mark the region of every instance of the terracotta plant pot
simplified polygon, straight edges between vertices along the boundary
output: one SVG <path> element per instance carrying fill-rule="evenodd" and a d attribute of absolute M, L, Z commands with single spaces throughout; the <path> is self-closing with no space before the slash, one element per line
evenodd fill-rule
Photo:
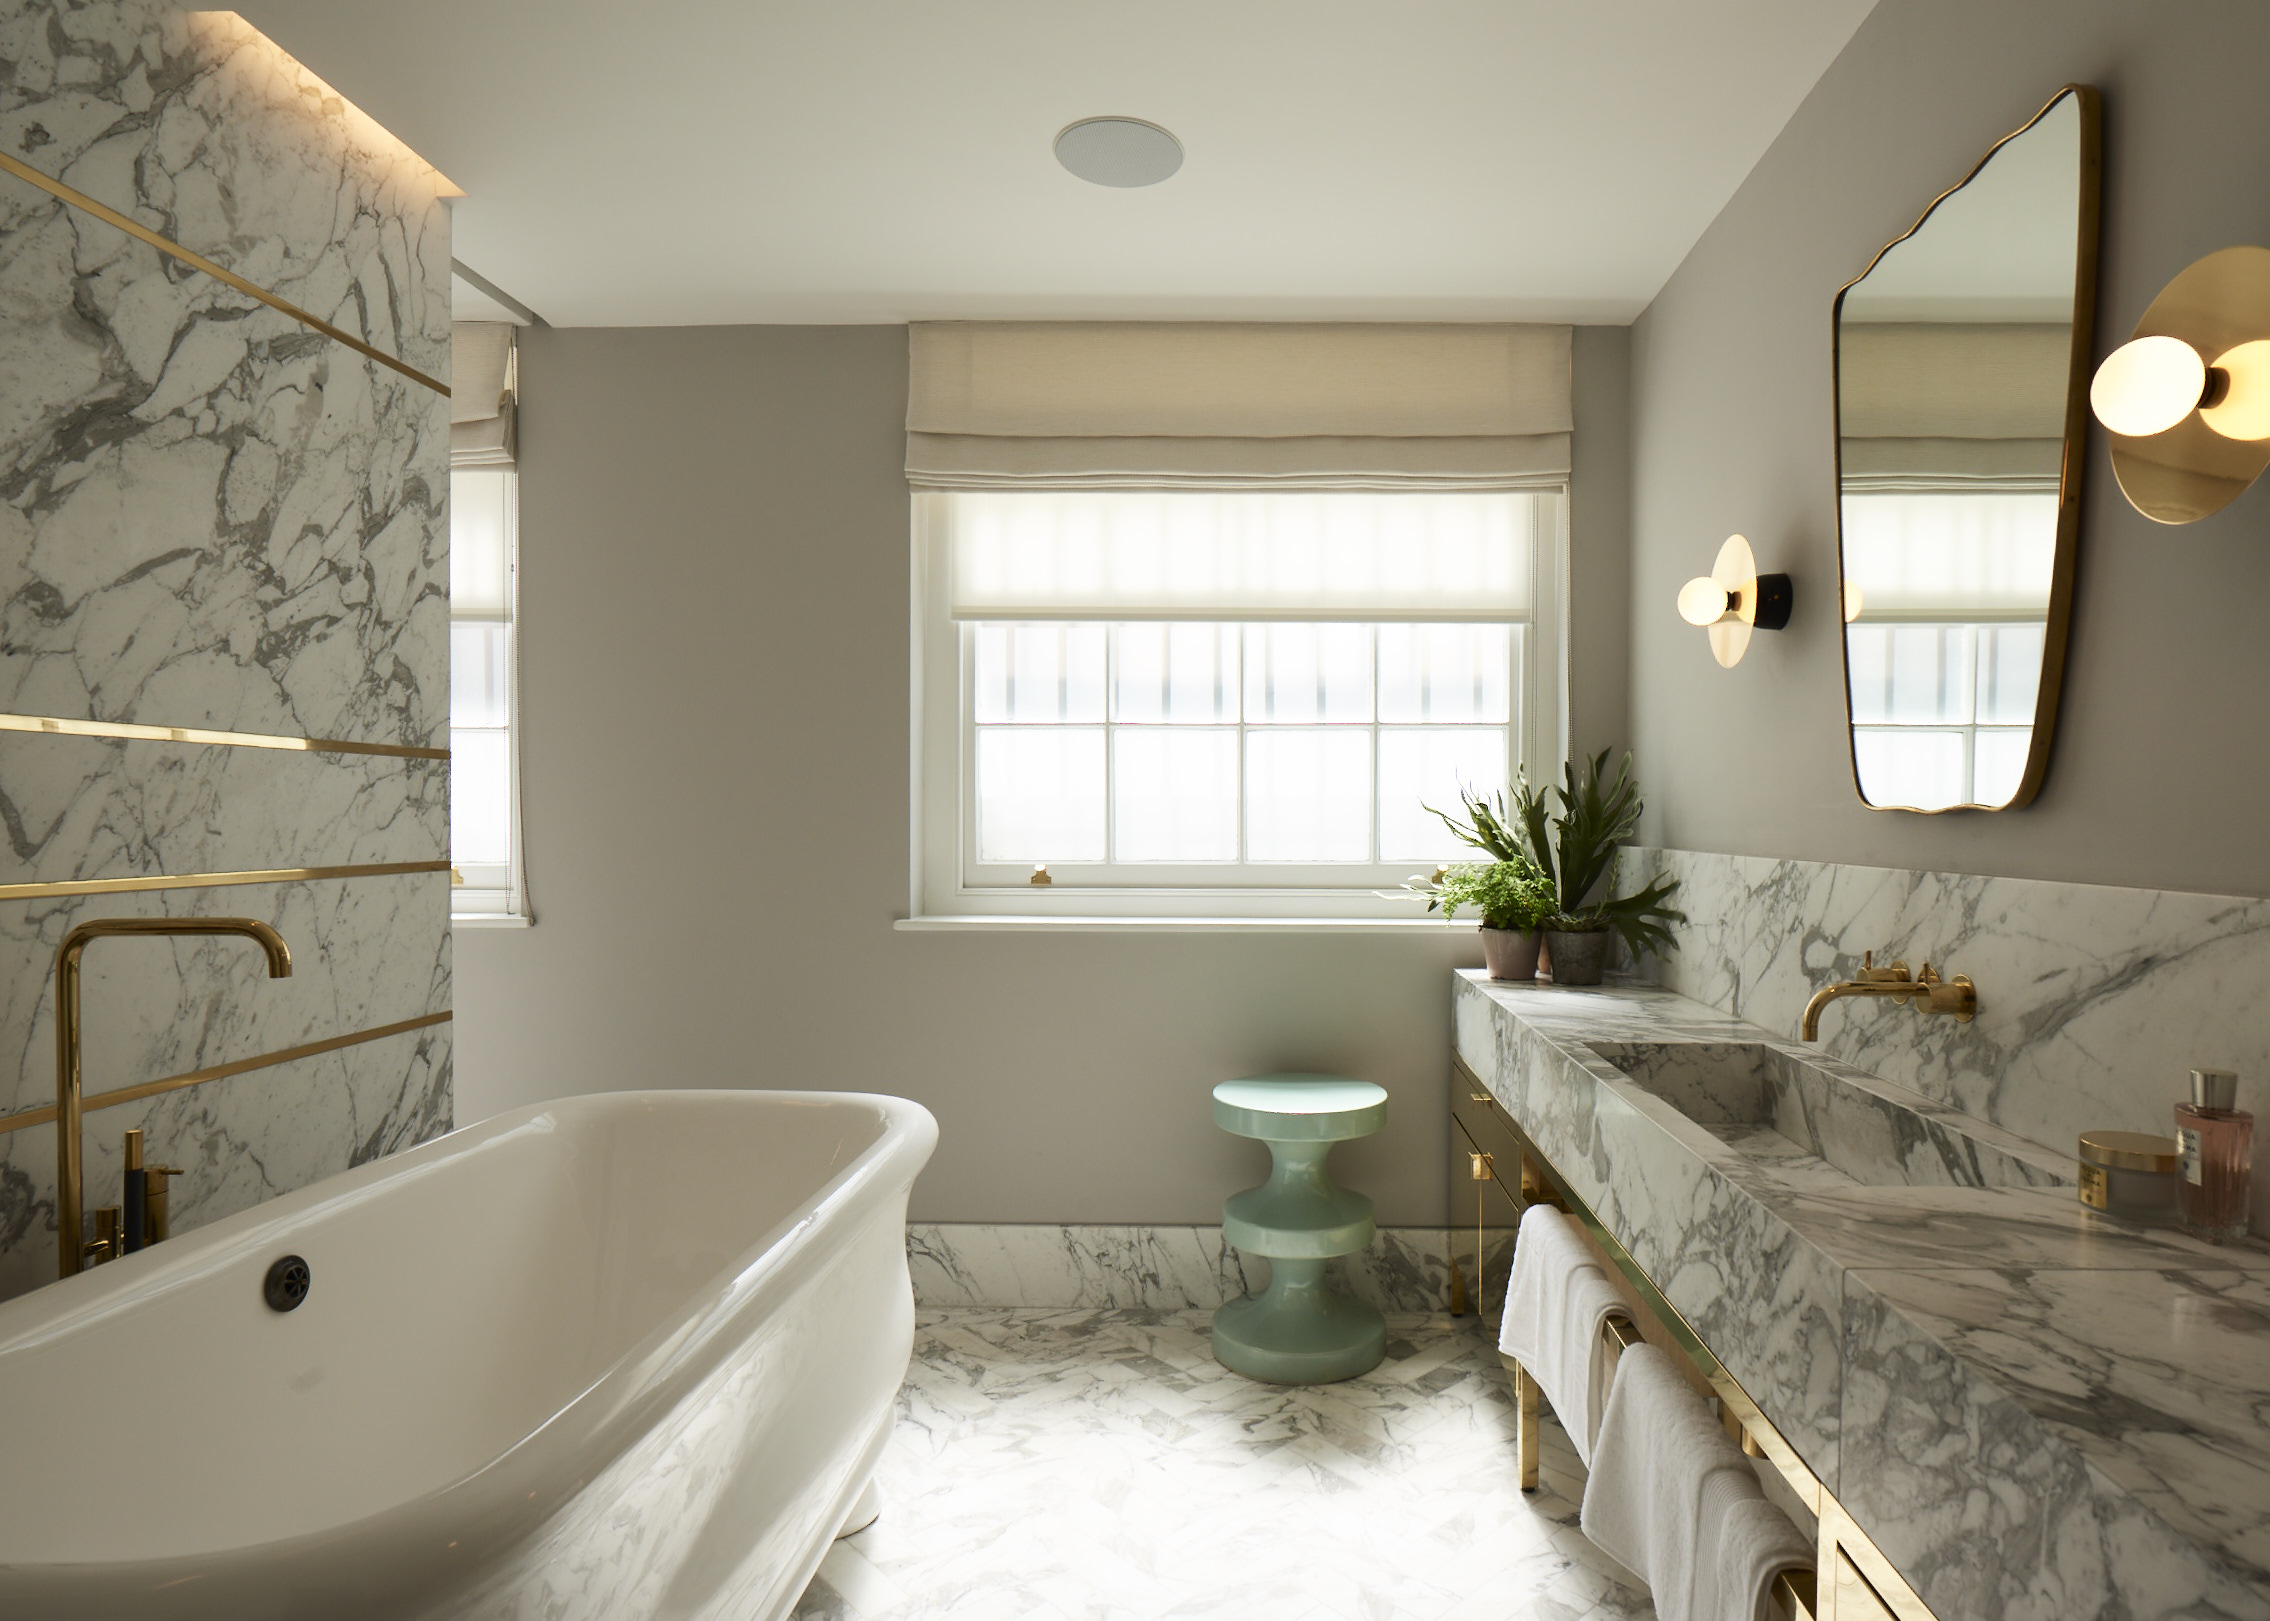
<path fill-rule="evenodd" d="M 1537 931 L 1522 932 L 1484 928 L 1479 929 L 1489 977 L 1494 980 L 1527 981 L 1536 978 L 1542 935 Z"/>
<path fill-rule="evenodd" d="M 1546 944 L 1550 959 L 1552 980 L 1557 985 L 1596 985 L 1601 982 L 1611 939 L 1610 931 L 1602 930 L 1580 932 L 1546 931 Z"/>

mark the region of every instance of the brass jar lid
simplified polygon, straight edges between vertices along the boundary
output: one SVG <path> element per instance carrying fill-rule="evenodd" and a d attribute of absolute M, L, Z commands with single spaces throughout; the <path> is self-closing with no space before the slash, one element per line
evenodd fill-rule
<path fill-rule="evenodd" d="M 2079 1158 L 2084 1162 L 2114 1168 L 2167 1173 L 2175 1172 L 2179 1163 L 2177 1144 L 2173 1138 L 2144 1133 L 2121 1131 L 2094 1131 L 2079 1137 Z"/>

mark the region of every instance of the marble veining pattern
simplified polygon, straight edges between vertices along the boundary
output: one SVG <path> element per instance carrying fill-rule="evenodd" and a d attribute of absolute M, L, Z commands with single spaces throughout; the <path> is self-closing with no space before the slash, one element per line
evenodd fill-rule
<path fill-rule="evenodd" d="M 926 1308 L 965 1308 L 1207 1310 L 1268 1286 L 1269 1263 L 1225 1245 L 1220 1227 L 923 1223 L 908 1226 L 908 1252 L 917 1303 Z M 1386 1312 L 1443 1311 L 1450 1296 L 1450 1259 L 1455 1253 L 1472 1288 L 1474 1230 L 1382 1228 L 1368 1250 L 1333 1261 L 1328 1275 L 1333 1285 Z M 1502 1292 L 1503 1274 L 1510 1265 L 1510 1232 L 1486 1232 L 1485 1274 L 1497 1280 L 1484 1303 L 1488 1309 Z"/>
<path fill-rule="evenodd" d="M 17 178 L 0 175 L 0 712 L 427 746 L 446 741 L 448 421 L 445 396 Z M 441 178 L 230 13 L 194 13 L 157 0 L 0 0 L 0 149 L 442 382 L 448 380 L 450 215 Z M 295 977 L 269 983 L 241 943 L 104 942 L 87 955 L 89 1089 L 189 1071 L 448 1008 L 448 876 L 0 902 L 0 1110 L 49 1102 L 53 1085 L 52 963 L 64 930 L 83 917 L 185 911 L 258 915 L 277 925 L 295 950 Z M 434 762 L 11 734 L 0 740 L 0 884 L 441 858 L 446 849 L 446 767 Z M 118 1132 L 143 1124 L 159 1157 L 192 1169 L 173 1194 L 177 1229 L 195 1225 L 445 1130 L 451 1122 L 450 1031 L 446 1024 L 89 1117 L 89 1204 L 115 1199 Z M 0 1137 L 0 1293 L 53 1275 L 53 1128 Z"/>
<path fill-rule="evenodd" d="M 1626 861 L 1632 881 L 1657 872 L 1677 877 L 1688 918 L 1677 953 L 1650 966 L 1666 987 L 1788 1038 L 1796 1034 L 1805 1002 L 1822 983 L 1852 976 L 1865 950 L 1977 982 L 1979 1013 L 1970 1025 L 1879 1004 L 1843 1001 L 1823 1012 L 1820 1050 L 2064 1154 L 2087 1129 L 2122 1129 L 2167 1135 L 2191 1066 L 2226 1066 L 2242 1073 L 2242 1104 L 2270 1119 L 2270 953 L 2270 901 L 2181 893 L 1664 850 L 1633 850 Z M 2270 1236 L 2270 1176 L 2255 1178 L 2254 1233 Z"/>
<path fill-rule="evenodd" d="M 1949 1185 L 1946 1169 L 1997 1163 L 2009 1133 L 1666 991 L 1635 987 L 1589 991 L 1500 987 L 1468 972 L 1454 980 L 1460 1052 L 1939 1614 L 1990 1617 L 2270 1616 L 2270 1365 L 2263 1356 L 2270 1246 L 2209 1247 L 2171 1229 L 2142 1229 L 2086 1213 L 2070 1189 L 2031 1182 L 2062 1163 L 2046 1149 L 2010 1155 L 2004 1185 Z M 1765 1102 L 1775 1067 L 1813 1064 L 1843 1098 L 1791 1139 Z M 1974 1135 L 1980 1154 L 1906 1154 L 1876 1116 L 1927 1115 L 1930 1137 Z M 1753 1053 L 1703 1095 L 1709 1053 Z M 1698 1123 L 1673 1102 L 1701 1113 L 1751 1113 L 1746 1124 Z M 1655 1071 L 1651 1088 L 1613 1065 L 1611 1055 Z M 1676 1062 L 1653 1050 L 1684 1044 L 1692 1050 Z"/>
<path fill-rule="evenodd" d="M 1391 1317 L 1388 1361 L 1368 1376 L 1336 1385 L 1285 1388 L 1245 1380 L 1212 1361 L 1203 1313 L 1125 1310 L 1046 1312 L 924 1311 L 896 1429 L 878 1472 L 884 1511 L 873 1527 L 835 1545 L 795 1613 L 800 1621 L 920 1621 L 953 1615 L 994 1621 L 1224 1617 L 1224 1621 L 1502 1621 L 1639 1621 L 1654 1614 L 1643 1591 L 1575 1528 L 1583 1477 L 1573 1451 L 1548 1417 L 1537 1494 L 1519 1492 L 1508 1383 L 1489 1343 L 1467 1318 Z"/>

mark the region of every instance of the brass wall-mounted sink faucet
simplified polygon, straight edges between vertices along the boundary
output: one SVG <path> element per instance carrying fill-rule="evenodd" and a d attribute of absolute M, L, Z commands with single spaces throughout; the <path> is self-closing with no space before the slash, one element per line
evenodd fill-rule
<path fill-rule="evenodd" d="M 251 939 L 264 950 L 271 979 L 292 974 L 291 952 L 282 937 L 268 923 L 241 917 L 204 918 L 113 918 L 88 920 L 70 930 L 58 951 L 56 991 L 57 1060 L 55 1125 L 57 1136 L 57 1221 L 59 1240 L 59 1277 L 80 1273 L 87 1257 L 83 1234 L 83 1182 L 80 989 L 82 953 L 92 939 L 111 936 L 172 936 L 233 935 Z M 113 1259 L 123 1249 L 122 1234 L 115 1226 L 102 1236 L 102 1259 Z"/>
<path fill-rule="evenodd" d="M 1864 954 L 1863 968 L 1855 979 L 1829 984 L 1814 994 L 1804 1011 L 1800 1038 L 1807 1042 L 1817 1041 L 1820 1012 L 1833 1000 L 1846 997 L 1869 997 L 1905 1000 L 1917 1012 L 1947 1015 L 1967 1024 L 1975 1017 L 1977 1006 L 1975 987 L 1966 975 L 1943 983 L 1927 961 L 1912 979 L 1904 961 L 1896 960 L 1882 969 L 1873 964 L 1873 951 Z"/>

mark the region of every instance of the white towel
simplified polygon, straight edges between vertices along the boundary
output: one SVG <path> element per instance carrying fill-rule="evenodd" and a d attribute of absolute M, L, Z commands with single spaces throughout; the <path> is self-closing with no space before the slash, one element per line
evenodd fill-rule
<path fill-rule="evenodd" d="M 1601 1335 L 1604 1320 L 1624 1303 L 1566 1217 L 1543 1204 L 1530 1207 L 1521 1219 L 1501 1324 L 1500 1350 L 1526 1368 L 1559 1418 L 1581 1458 L 1588 1463 L 1601 1422 L 1606 1392 L 1606 1366 Z"/>
<path fill-rule="evenodd" d="M 1748 1461 L 1679 1372 L 1669 1354 L 1644 1344 L 1623 1353 L 1607 1404 L 1582 1505 L 1580 1527 L 1596 1545 L 1649 1583 L 1659 1621 L 1764 1621 L 1772 1578 L 1780 1570 L 1811 1566 L 1814 1550 L 1797 1528 L 1765 1499 Z"/>

